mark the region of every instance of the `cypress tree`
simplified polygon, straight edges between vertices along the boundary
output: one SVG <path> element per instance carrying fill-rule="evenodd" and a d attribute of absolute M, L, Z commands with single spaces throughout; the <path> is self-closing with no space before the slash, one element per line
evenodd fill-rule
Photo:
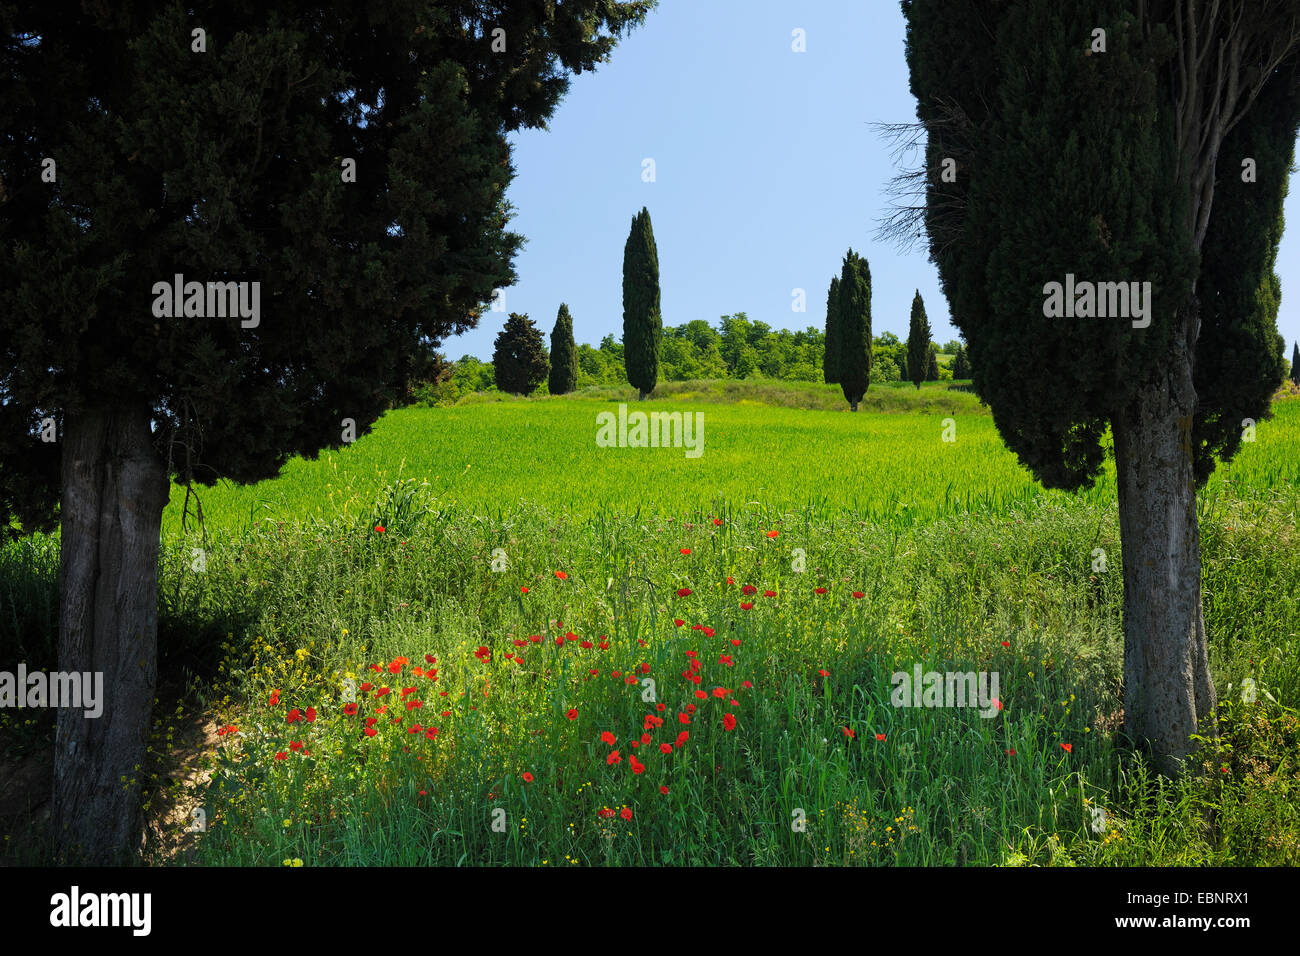
<path fill-rule="evenodd" d="M 1149 750 L 1162 773 L 1177 773 L 1198 732 L 1212 731 L 1215 696 L 1206 649 L 1195 489 L 1238 445 L 1242 418 L 1267 418 L 1267 397 L 1281 380 L 1273 265 L 1280 236 L 1282 204 L 1300 116 L 1300 58 L 1292 28 L 1293 5 L 1266 5 L 1244 18 L 1238 5 L 1129 4 L 1120 0 L 1080 0 L 1072 4 L 986 3 L 975 0 L 903 0 L 911 86 L 927 136 L 925 229 L 952 314 L 971 352 L 975 386 L 1010 449 L 1049 488 L 1090 487 L 1103 468 L 1107 426 L 1114 435 L 1124 587 L 1124 732 Z M 1085 295 L 1061 308 L 1071 277 L 1084 282 L 1137 284 L 1142 303 L 1111 295 L 1121 314 L 1088 316 Z M 1240 158 L 1256 160 L 1248 181 Z"/>
<path fill-rule="evenodd" d="M 911 372 L 909 378 L 919 391 L 921 381 L 927 380 L 929 346 L 932 333 L 919 289 L 915 293 L 911 309 L 907 344 L 908 368 Z"/>
<path fill-rule="evenodd" d="M 1293 354 L 1291 362 L 1291 381 L 1297 385 L 1300 385 L 1300 342 L 1296 342 L 1293 347 Z"/>
<path fill-rule="evenodd" d="M 969 360 L 964 345 L 959 345 L 958 349 L 954 356 L 953 367 L 953 378 L 956 380 L 965 380 L 971 378 L 971 370 Z"/>
<path fill-rule="evenodd" d="M 926 376 L 924 381 L 939 381 L 939 372 L 937 358 L 937 345 L 931 344 L 927 350 Z"/>
<path fill-rule="evenodd" d="M 549 367 L 542 333 L 526 314 L 510 313 L 504 327 L 495 340 L 493 360 L 495 383 L 500 391 L 522 395 L 529 395 L 547 378 Z"/>
<path fill-rule="evenodd" d="M 825 341 L 825 350 L 823 360 L 824 381 L 828 384 L 839 384 L 839 351 L 840 333 L 838 316 L 840 279 L 836 276 L 831 279 L 827 297 Z"/>
<path fill-rule="evenodd" d="M 363 3 L 74 4 L 0 4 L 0 404 L 0 529 L 61 528 L 58 671 L 109 674 L 101 715 L 57 709 L 49 825 L 61 859 L 95 865 L 122 862 L 141 844 L 141 792 L 158 666 L 158 581 L 161 520 L 172 481 L 249 483 L 276 476 L 286 461 L 355 440 L 427 370 L 430 344 L 474 327 L 494 289 L 510 285 L 521 236 L 509 232 L 510 132 L 543 126 L 567 88 L 569 72 L 590 72 L 654 5 L 648 0 L 565 4 Z M 50 417 L 58 440 L 42 443 L 37 430 Z M 498 26 L 509 38 L 508 50 L 493 49 Z"/>
<path fill-rule="evenodd" d="M 638 389 L 638 400 L 644 400 L 653 390 L 657 383 L 662 332 L 658 256 L 648 209 L 644 207 L 633 219 L 629 235 L 625 245 L 623 265 L 623 333 L 624 361 L 629 383 Z"/>
<path fill-rule="evenodd" d="M 576 386 L 578 371 L 577 353 L 573 332 L 572 320 L 566 304 L 562 303 L 559 308 L 555 325 L 551 334 L 550 371 L 548 386 L 550 394 L 557 395 L 566 394 L 573 391 Z"/>
<path fill-rule="evenodd" d="M 867 261 L 849 249 L 843 261 L 840 279 L 837 318 L 840 330 L 838 349 L 838 379 L 845 397 L 855 413 L 869 385 L 870 378 L 872 333 L 870 312 L 871 280 Z"/>

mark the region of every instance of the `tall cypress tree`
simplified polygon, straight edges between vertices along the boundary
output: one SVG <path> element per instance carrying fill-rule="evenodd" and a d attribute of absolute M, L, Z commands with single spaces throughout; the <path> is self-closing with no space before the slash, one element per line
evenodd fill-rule
<path fill-rule="evenodd" d="M 1291 381 L 1297 385 L 1300 385 L 1300 342 L 1296 342 L 1293 347 L 1293 354 L 1291 362 Z"/>
<path fill-rule="evenodd" d="M 624 361 L 629 383 L 638 389 L 639 399 L 644 400 L 657 384 L 662 332 L 658 256 L 648 209 L 644 207 L 633 219 L 628 239 L 625 244 L 623 267 L 623 333 Z"/>
<path fill-rule="evenodd" d="M 838 349 L 838 377 L 843 394 L 855 413 L 869 385 L 872 355 L 871 350 L 872 335 L 870 310 L 871 280 L 867 260 L 849 249 L 843 261 L 840 279 L 837 318 L 840 331 Z"/>
<path fill-rule="evenodd" d="M 952 370 L 954 380 L 964 380 L 971 378 L 971 370 L 968 356 L 964 345 L 960 344 L 954 357 Z"/>
<path fill-rule="evenodd" d="M 57 710 L 50 830 L 68 862 L 113 863 L 133 854 L 143 831 L 140 792 L 157 677 L 160 523 L 173 478 L 203 483 L 271 479 L 293 455 L 313 456 L 363 435 L 427 365 L 431 344 L 474 327 L 494 288 L 511 285 L 520 235 L 509 232 L 510 132 L 545 126 L 574 72 L 587 72 L 609 57 L 617 36 L 647 15 L 650 1 L 544 4 L 409 0 L 330 3 L 48 3 L 0 4 L 0 500 L 0 529 L 17 517 L 28 532 L 60 523 L 59 671 L 106 673 L 103 714 L 89 719 L 79 707 Z M 43 418 L 55 419 L 57 442 L 39 440 Z"/>
<path fill-rule="evenodd" d="M 566 394 L 573 391 L 576 386 L 578 370 L 577 355 L 573 332 L 572 320 L 566 304 L 561 303 L 558 310 L 556 322 L 551 335 L 550 368 L 548 387 L 550 394 L 557 395 Z"/>
<path fill-rule="evenodd" d="M 907 346 L 909 377 L 919 391 L 921 381 L 926 380 L 929 357 L 929 346 L 932 333 L 919 289 L 915 293 L 911 309 Z"/>
<path fill-rule="evenodd" d="M 840 279 L 836 276 L 831 279 L 827 297 L 826 314 L 825 347 L 823 362 L 824 381 L 828 384 L 839 384 L 839 357 L 840 333 L 838 316 Z"/>
<path fill-rule="evenodd" d="M 1046 486 L 1073 489 L 1091 485 L 1103 469 L 1107 426 L 1114 436 L 1124 579 L 1124 708 L 1126 736 L 1149 749 L 1160 771 L 1175 774 L 1194 747 L 1199 720 L 1211 721 L 1216 698 L 1208 667 L 1195 489 L 1238 446 L 1242 418 L 1262 419 L 1281 376 L 1273 271 L 1286 181 L 1300 118 L 1300 59 L 1291 4 L 1263 4 L 1246 16 L 1243 3 L 1197 4 L 1081 0 L 1070 4 L 965 0 L 903 0 L 911 86 L 927 135 L 925 228 L 952 314 L 969 347 L 975 386 L 1005 442 Z M 1058 307 L 1071 279 L 1110 284 L 1119 316 L 1089 317 L 1083 290 L 1068 310 Z M 1142 300 L 1125 303 L 1117 291 L 1137 282 Z"/>

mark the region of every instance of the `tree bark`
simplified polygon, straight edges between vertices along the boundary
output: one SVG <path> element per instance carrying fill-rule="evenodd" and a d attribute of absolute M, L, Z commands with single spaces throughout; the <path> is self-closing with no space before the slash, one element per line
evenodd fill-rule
<path fill-rule="evenodd" d="M 63 861 L 97 865 L 126 862 L 138 852 L 143 830 L 139 780 L 145 757 L 156 683 L 158 561 L 162 512 L 170 495 L 166 470 L 152 444 L 149 408 L 142 405 L 94 409 L 66 418 L 62 459 L 59 670 L 103 673 L 103 713 L 91 719 L 80 709 L 61 708 L 57 714 L 52 811 L 53 834 Z"/>
<path fill-rule="evenodd" d="M 1133 742 L 1147 749 L 1161 774 L 1177 775 L 1183 758 L 1195 749 L 1190 737 L 1198 731 L 1200 720 L 1213 718 L 1216 696 L 1209 669 L 1201 595 L 1201 570 L 1191 440 L 1196 398 L 1188 349 L 1180 346 L 1112 423 L 1115 445 L 1124 584 L 1125 686 L 1124 730 Z M 1195 329 L 1195 305 L 1189 307 L 1188 324 Z"/>

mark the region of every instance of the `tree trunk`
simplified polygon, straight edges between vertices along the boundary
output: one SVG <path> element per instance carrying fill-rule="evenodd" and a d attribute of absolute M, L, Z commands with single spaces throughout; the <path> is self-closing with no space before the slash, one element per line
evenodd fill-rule
<path fill-rule="evenodd" d="M 138 850 L 143 831 L 139 781 L 145 758 L 156 679 L 158 560 L 162 511 L 170 495 L 166 471 L 152 444 L 149 408 L 133 406 L 89 410 L 66 419 L 62 460 L 59 670 L 103 673 L 103 713 L 90 719 L 79 709 L 61 708 L 57 715 L 52 818 L 54 836 L 64 862 L 103 864 L 127 862 Z"/>
<path fill-rule="evenodd" d="M 851 402 L 851 412 L 858 412 L 858 402 Z"/>
<path fill-rule="evenodd" d="M 648 393 L 645 391 L 638 389 L 638 401 L 643 401 L 647 399 Z"/>
<path fill-rule="evenodd" d="M 1174 776 L 1181 768 L 1181 759 L 1195 749 L 1189 736 L 1198 732 L 1198 720 L 1211 718 L 1216 699 L 1209 667 L 1201 598 L 1201 572 L 1191 438 L 1196 399 L 1188 351 L 1180 347 L 1112 423 L 1115 445 L 1124 583 L 1124 730 L 1135 743 L 1148 749 L 1159 772 Z"/>

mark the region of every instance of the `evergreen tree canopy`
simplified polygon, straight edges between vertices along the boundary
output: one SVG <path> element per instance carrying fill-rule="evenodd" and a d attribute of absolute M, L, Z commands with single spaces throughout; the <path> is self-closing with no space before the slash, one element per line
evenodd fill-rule
<path fill-rule="evenodd" d="M 649 212 L 644 207 L 633 219 L 624 251 L 623 272 L 623 337 L 624 359 L 629 383 L 638 389 L 641 398 L 645 398 L 657 385 L 662 334 L 658 257 Z"/>
<path fill-rule="evenodd" d="M 971 378 L 971 372 L 969 360 L 964 345 L 958 345 L 954 357 L 952 369 L 954 380 L 964 380 Z"/>
<path fill-rule="evenodd" d="M 1300 342 L 1296 342 L 1293 347 L 1293 354 L 1291 362 L 1291 380 L 1298 385 L 1300 385 Z"/>
<path fill-rule="evenodd" d="M 937 346 L 931 343 L 927 349 L 926 356 L 926 366 L 925 381 L 939 381 L 939 368 L 937 358 Z"/>
<path fill-rule="evenodd" d="M 839 334 L 838 319 L 840 278 L 836 275 L 830 282 L 827 299 L 825 333 L 825 348 L 823 358 L 823 369 L 824 381 L 828 384 L 837 384 L 839 380 Z"/>
<path fill-rule="evenodd" d="M 562 303 L 559 308 L 555 325 L 551 336 L 549 390 L 550 394 L 559 395 L 571 392 L 575 389 L 578 375 L 578 362 L 571 317 L 566 304 Z"/>
<path fill-rule="evenodd" d="M 542 334 L 527 315 L 511 312 L 504 327 L 496 338 L 494 345 L 493 365 L 495 382 L 499 390 L 513 394 L 530 395 L 548 377 L 549 365 Z"/>
<path fill-rule="evenodd" d="M 921 381 L 928 380 L 928 367 L 930 342 L 932 333 L 921 296 L 916 289 L 911 309 L 907 346 L 909 378 L 919 390 Z"/>
<path fill-rule="evenodd" d="M 867 260 L 849 249 L 843 261 L 840 279 L 837 318 L 839 331 L 838 354 L 838 380 L 846 399 L 854 412 L 869 387 L 872 355 L 871 350 L 872 339 L 870 306 L 871 292 L 871 279 Z"/>

